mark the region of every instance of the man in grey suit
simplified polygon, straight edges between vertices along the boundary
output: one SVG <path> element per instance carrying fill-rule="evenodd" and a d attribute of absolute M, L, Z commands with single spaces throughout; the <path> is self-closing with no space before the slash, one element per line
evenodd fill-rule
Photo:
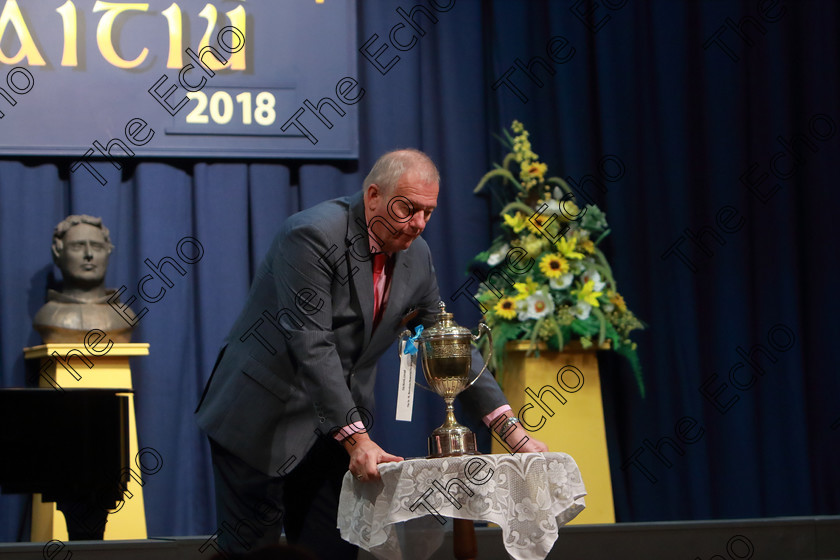
<path fill-rule="evenodd" d="M 196 411 L 198 424 L 210 438 L 217 498 L 217 541 L 205 543 L 228 552 L 242 552 L 277 543 L 284 525 L 288 541 L 302 545 L 326 559 L 355 558 L 358 549 L 341 540 L 335 522 L 342 476 L 348 469 L 362 481 L 378 480 L 378 463 L 403 460 L 383 450 L 370 437 L 365 426 L 370 425 L 377 361 L 404 329 L 421 323 L 429 325 L 440 298 L 429 248 L 420 236 L 437 204 L 439 173 L 430 158 L 418 150 L 398 150 L 381 156 L 365 180 L 362 193 L 328 201 L 289 217 L 275 238 L 255 277 L 245 307 L 231 330 Z M 505 398 L 492 376 L 483 376 L 459 397 L 466 408 L 492 426 L 504 426 L 506 441 L 525 441 L 518 451 L 548 451 L 543 443 L 529 438 L 513 416 Z"/>

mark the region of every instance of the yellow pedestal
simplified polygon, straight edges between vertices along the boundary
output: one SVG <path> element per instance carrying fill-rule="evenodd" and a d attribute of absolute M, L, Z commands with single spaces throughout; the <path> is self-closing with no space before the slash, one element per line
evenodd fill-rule
<path fill-rule="evenodd" d="M 129 357 L 149 355 L 149 343 L 116 343 L 106 352 L 102 353 L 106 347 L 104 342 L 92 347 L 102 355 L 91 354 L 82 343 L 54 343 L 24 348 L 25 359 L 40 359 L 39 386 L 43 388 L 107 388 L 132 390 L 132 385 Z M 131 473 L 122 502 L 114 511 L 109 513 L 104 535 L 104 540 L 146 539 L 147 535 L 140 469 L 134 462 L 138 452 L 138 447 L 133 398 L 133 393 L 128 393 L 129 431 L 129 453 Z M 69 540 L 64 517 L 53 502 L 41 502 L 41 494 L 34 494 L 33 500 L 31 541 Z M 81 359 L 80 354 L 94 364 L 91 368 Z"/>
<path fill-rule="evenodd" d="M 567 453 L 573 457 L 580 469 L 587 492 L 585 510 L 573 520 L 570 524 L 615 523 L 615 518 L 599 374 L 595 349 L 583 350 L 578 343 L 567 344 L 563 353 L 542 350 L 537 358 L 535 354 L 526 357 L 527 343 L 511 343 L 507 345 L 502 388 L 515 414 L 524 418 L 532 426 L 543 425 L 530 435 L 546 443 L 550 451 Z M 509 452 L 494 438 L 493 453 Z M 557 374 L 562 371 L 560 381 Z"/>

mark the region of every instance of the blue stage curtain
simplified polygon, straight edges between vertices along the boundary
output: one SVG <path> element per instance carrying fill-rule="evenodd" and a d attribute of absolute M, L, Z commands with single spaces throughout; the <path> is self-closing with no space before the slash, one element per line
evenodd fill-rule
<path fill-rule="evenodd" d="M 384 76 L 360 56 L 358 77 L 367 94 L 354 109 L 360 112 L 361 155 L 358 162 L 272 160 L 255 162 L 137 161 L 108 174 L 105 188 L 85 174 L 69 173 L 70 160 L 0 160 L 0 386 L 24 386 L 23 347 L 41 343 L 30 322 L 56 278 L 49 251 L 52 227 L 71 212 L 102 216 L 115 244 L 106 284 L 133 294 L 149 260 L 175 257 L 178 241 L 189 235 L 200 241 L 205 254 L 149 308 L 135 331 L 134 341 L 151 343 L 151 356 L 132 361 L 140 445 L 154 447 L 164 459 L 162 469 L 145 480 L 146 512 L 150 536 L 215 533 L 209 448 L 192 415 L 221 343 L 244 301 L 254 272 L 284 217 L 323 200 L 355 192 L 376 156 L 389 149 L 411 146 L 427 151 L 443 174 L 438 208 L 425 234 L 434 254 L 443 296 L 461 324 L 475 326 L 480 316 L 466 296 L 452 300 L 471 257 L 487 247 L 498 224 L 490 199 L 471 192 L 480 177 L 504 152 L 491 136 L 517 118 L 531 131 L 534 149 L 555 173 L 577 184 L 604 209 L 613 232 L 604 247 L 626 302 L 650 327 L 637 336 L 648 395 L 641 399 L 626 364 L 612 355 L 601 356 L 613 483 L 618 520 L 636 521 L 828 514 L 840 512 L 838 403 L 837 298 L 832 288 L 838 272 L 836 167 L 840 116 L 838 5 L 829 1 L 758 5 L 754 2 L 588 1 L 460 1 L 429 23 L 414 49 L 384 54 L 401 58 Z M 397 364 L 395 351 L 381 362 L 373 437 L 387 450 L 406 456 L 424 455 L 426 435 L 442 420 L 442 399 L 420 391 L 411 424 L 394 422 Z M 410 9 L 413 3 L 358 2 L 359 45 L 376 32 L 382 41 L 400 19 L 394 8 Z M 26 539 L 26 498 L 0 495 L 0 541 Z M 717 407 L 699 389 L 715 374 L 706 392 L 720 391 Z M 518 93 L 499 81 L 510 68 Z M 515 65 L 531 65 L 533 80 Z M 667 253 L 675 243 L 686 257 Z"/>

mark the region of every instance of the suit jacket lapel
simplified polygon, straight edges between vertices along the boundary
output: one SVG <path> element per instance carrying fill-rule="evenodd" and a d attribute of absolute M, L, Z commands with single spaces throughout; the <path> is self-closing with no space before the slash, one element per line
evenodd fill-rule
<path fill-rule="evenodd" d="M 345 241 L 346 245 L 346 257 L 348 261 L 348 270 L 351 271 L 355 267 L 359 268 L 357 272 L 351 275 L 350 282 L 360 306 L 364 324 L 364 336 L 362 348 L 367 348 L 370 342 L 373 323 L 373 292 L 372 269 L 368 236 L 364 207 L 363 193 L 360 192 L 350 197 L 349 204 L 347 232 Z"/>
<path fill-rule="evenodd" d="M 404 312 L 406 304 L 406 293 L 405 289 L 408 284 L 410 272 L 408 251 L 401 251 L 394 255 L 395 260 L 390 281 L 390 291 L 388 301 L 383 314 L 382 322 L 387 322 L 395 316 Z"/>

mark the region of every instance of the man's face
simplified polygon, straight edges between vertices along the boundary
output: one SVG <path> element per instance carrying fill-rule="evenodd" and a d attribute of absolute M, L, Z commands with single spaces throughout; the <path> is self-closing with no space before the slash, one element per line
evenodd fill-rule
<path fill-rule="evenodd" d="M 438 183 L 428 183 L 419 179 L 417 173 L 409 170 L 402 175 L 390 196 L 385 196 L 382 188 L 377 185 L 369 185 L 367 207 L 370 218 L 369 225 L 374 242 L 382 241 L 381 251 L 391 253 L 407 249 L 411 244 L 423 231 L 433 211 L 436 207 L 439 187 Z M 377 217 L 382 218 L 390 227 L 378 222 Z"/>
<path fill-rule="evenodd" d="M 110 249 L 100 228 L 87 224 L 79 224 L 70 228 L 63 237 L 63 247 L 56 258 L 56 263 L 62 272 L 65 283 L 95 286 L 103 282 L 108 264 Z"/>

